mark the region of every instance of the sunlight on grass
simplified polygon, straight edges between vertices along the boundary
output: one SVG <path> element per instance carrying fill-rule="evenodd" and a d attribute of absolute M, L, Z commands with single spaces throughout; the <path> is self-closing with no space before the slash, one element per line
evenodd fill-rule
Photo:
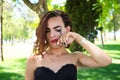
<path fill-rule="evenodd" d="M 104 47 L 102 47 L 102 45 L 100 41 L 96 41 L 95 43 L 100 47 L 109 55 L 112 57 L 112 63 L 115 63 L 120 64 L 120 41 L 108 41 L 104 42 Z"/>
<path fill-rule="evenodd" d="M 7 58 L 15 58 L 13 57 L 17 58 L 21 58 L 25 57 L 23 58 L 30 56 L 28 55 L 32 54 L 33 46 L 32 44 L 23 44 L 19 43 L 21 44 L 16 44 L 12 46 L 13 45 L 4 45 L 3 48 L 4 57 Z"/>

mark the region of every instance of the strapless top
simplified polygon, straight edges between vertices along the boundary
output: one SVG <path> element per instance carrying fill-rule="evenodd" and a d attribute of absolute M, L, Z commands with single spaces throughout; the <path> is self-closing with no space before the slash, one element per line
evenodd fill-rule
<path fill-rule="evenodd" d="M 77 69 L 75 65 L 73 64 L 67 64 L 63 66 L 56 72 L 55 72 L 52 70 L 46 67 L 37 67 L 34 72 L 34 80 L 77 80 Z"/>

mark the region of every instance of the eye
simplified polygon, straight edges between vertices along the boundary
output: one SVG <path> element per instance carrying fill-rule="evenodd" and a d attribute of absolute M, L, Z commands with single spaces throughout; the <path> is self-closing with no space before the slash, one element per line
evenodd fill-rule
<path fill-rule="evenodd" d="M 57 32 L 61 32 L 61 29 L 56 29 Z"/>
<path fill-rule="evenodd" d="M 50 32 L 50 29 L 46 29 L 46 33 Z"/>

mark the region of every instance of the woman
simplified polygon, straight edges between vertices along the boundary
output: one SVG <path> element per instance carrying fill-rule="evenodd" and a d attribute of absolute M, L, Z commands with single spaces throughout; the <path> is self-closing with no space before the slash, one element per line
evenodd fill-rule
<path fill-rule="evenodd" d="M 72 28 L 71 21 L 66 13 L 62 11 L 56 10 L 54 11 L 49 11 L 43 16 L 39 25 L 36 30 L 36 34 L 37 38 L 34 49 L 34 52 L 35 54 L 29 57 L 26 66 L 26 71 L 25 80 L 77 80 L 77 68 L 81 66 L 92 67 L 99 67 L 106 66 L 110 64 L 112 60 L 111 59 L 105 52 L 98 47 L 87 40 L 79 34 L 74 32 L 71 32 L 71 26 Z M 74 54 L 69 54 L 69 53 L 66 49 L 73 41 L 77 42 L 79 44 L 88 51 L 88 52 L 90 56 L 86 55 L 83 53 L 79 51 L 71 52 Z"/>

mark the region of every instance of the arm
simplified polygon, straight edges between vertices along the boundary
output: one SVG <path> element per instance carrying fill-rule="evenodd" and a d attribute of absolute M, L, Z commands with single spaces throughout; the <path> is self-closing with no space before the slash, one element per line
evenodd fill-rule
<path fill-rule="evenodd" d="M 34 80 L 34 76 L 33 71 L 34 71 L 33 66 L 33 58 L 31 56 L 27 61 L 26 65 L 25 76 L 25 80 Z"/>
<path fill-rule="evenodd" d="M 77 57 L 75 57 L 78 63 L 79 65 L 79 63 L 88 67 L 100 67 L 109 65 L 112 61 L 111 57 L 110 57 L 101 49 L 89 41 L 88 40 L 84 40 L 84 37 L 83 37 L 77 33 L 73 32 L 69 32 L 69 31 L 65 33 L 60 37 L 59 42 L 60 43 L 64 43 L 65 41 L 66 44 L 70 44 L 74 41 L 75 41 L 79 44 L 84 48 L 86 49 L 86 50 L 90 55 L 90 56 L 83 54 L 80 53 L 82 52 L 75 52 L 78 54 L 74 55 Z"/>
<path fill-rule="evenodd" d="M 112 61 L 111 57 L 110 57 L 101 49 L 89 41 L 88 40 L 84 40 L 84 38 L 80 35 L 76 33 L 75 36 L 76 36 L 75 40 L 79 45 L 80 43 L 82 47 L 86 49 L 86 50 L 90 55 L 91 56 L 84 55 L 86 54 L 82 54 L 79 52 L 77 52 L 78 60 L 79 63 L 81 63 L 86 66 L 91 67 L 100 67 L 109 65 Z"/>

